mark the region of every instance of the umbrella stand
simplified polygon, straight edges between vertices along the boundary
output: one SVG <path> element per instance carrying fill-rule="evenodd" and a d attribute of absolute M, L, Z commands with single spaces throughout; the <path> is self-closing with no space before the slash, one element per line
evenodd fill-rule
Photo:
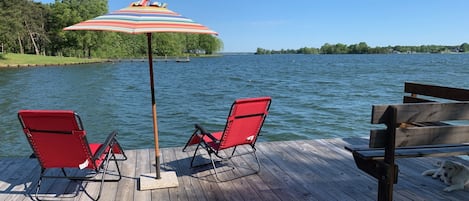
<path fill-rule="evenodd" d="M 140 176 L 140 190 L 147 190 L 163 188 L 177 187 L 178 185 L 177 175 L 174 171 L 168 172 L 160 172 L 160 155 L 158 139 L 158 132 L 157 117 L 155 96 L 154 83 L 153 69 L 152 46 L 151 48 L 152 34 L 147 32 L 148 52 L 148 56 L 149 68 L 152 105 L 153 126 L 155 149 L 156 173 L 145 173 Z"/>

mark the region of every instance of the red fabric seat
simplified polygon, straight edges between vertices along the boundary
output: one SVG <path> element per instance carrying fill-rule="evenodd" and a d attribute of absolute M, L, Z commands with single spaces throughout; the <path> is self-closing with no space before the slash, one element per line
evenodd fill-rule
<path fill-rule="evenodd" d="M 116 130 L 110 133 L 104 143 L 94 143 L 88 144 L 86 137 L 86 132 L 83 127 L 80 117 L 74 111 L 66 110 L 19 110 L 18 116 L 24 132 L 34 153 L 40 164 L 41 168 L 41 174 L 36 191 L 36 198 L 39 191 L 41 182 L 43 178 L 53 177 L 57 179 L 57 176 L 48 176 L 46 172 L 50 169 L 57 168 L 62 169 L 63 177 L 75 180 L 89 180 L 91 177 L 72 177 L 67 175 L 66 169 L 88 169 L 93 170 L 95 174 L 101 173 L 106 174 L 109 160 L 114 160 L 119 174 L 117 179 L 101 179 L 101 184 L 98 197 L 95 200 L 99 199 L 104 181 L 119 181 L 121 176 L 117 160 L 125 160 L 127 158 L 123 150 L 116 139 L 117 134 Z M 120 159 L 116 158 L 115 154 L 121 154 Z"/>
<path fill-rule="evenodd" d="M 214 159 L 213 159 L 212 154 L 223 160 L 229 159 L 235 155 L 236 147 L 244 145 L 248 145 L 252 149 L 246 153 L 253 154 L 258 164 L 258 169 L 256 173 L 260 170 L 260 165 L 255 152 L 255 143 L 257 140 L 271 104 L 271 97 L 257 97 L 255 98 L 245 98 L 235 100 L 231 107 L 225 126 L 224 131 L 213 132 L 209 132 L 200 125 L 198 124 L 195 125 L 195 130 L 187 142 L 183 150 L 192 145 L 197 145 L 191 161 L 191 167 L 194 167 L 194 160 L 197 154 L 198 149 L 202 147 L 206 150 L 210 157 L 216 176 L 217 180 L 219 180 Z M 220 151 L 231 148 L 233 149 L 231 155 L 222 155 Z"/>

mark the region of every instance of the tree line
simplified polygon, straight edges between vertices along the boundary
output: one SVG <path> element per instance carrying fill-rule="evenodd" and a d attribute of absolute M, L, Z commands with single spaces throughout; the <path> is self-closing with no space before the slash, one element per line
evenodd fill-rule
<path fill-rule="evenodd" d="M 0 5 L 0 53 L 14 53 L 56 56 L 91 57 L 112 58 L 127 58 L 144 57 L 147 53 L 147 42 L 145 34 L 131 34 L 111 32 L 89 31 L 62 31 L 65 27 L 108 13 L 108 0 L 57 0 L 50 4 L 44 4 L 28 0 L 1 0 Z M 153 53 L 160 56 L 178 56 L 188 54 L 212 54 L 222 49 L 223 45 L 222 41 L 215 36 L 203 34 L 165 33 L 153 33 Z"/>
<path fill-rule="evenodd" d="M 265 49 L 261 48 L 257 48 L 256 54 L 377 54 L 400 53 L 439 53 L 462 52 L 469 52 L 469 43 L 464 43 L 458 46 L 429 45 L 413 46 L 404 46 L 396 45 L 398 46 L 376 47 L 371 47 L 366 44 L 366 42 L 361 42 L 357 44 L 347 45 L 341 43 L 333 44 L 326 43 L 319 48 L 308 47 L 304 47 L 299 49 L 292 49 L 270 50 Z"/>

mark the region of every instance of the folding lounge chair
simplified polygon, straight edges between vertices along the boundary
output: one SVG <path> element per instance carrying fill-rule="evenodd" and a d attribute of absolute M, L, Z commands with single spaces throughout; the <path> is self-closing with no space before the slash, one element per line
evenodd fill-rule
<path fill-rule="evenodd" d="M 201 125 L 197 124 L 195 126 L 195 130 L 183 149 L 184 152 L 188 146 L 197 145 L 191 161 L 191 167 L 194 167 L 194 160 L 200 147 L 204 148 L 210 157 L 211 163 L 215 172 L 216 180 L 220 181 L 214 159 L 212 156 L 213 154 L 222 160 L 228 160 L 235 156 L 238 156 L 248 154 L 252 154 L 257 162 L 257 169 L 254 173 L 260 172 L 260 164 L 256 154 L 255 143 L 259 135 L 270 106 L 271 101 L 271 97 L 259 97 L 257 98 L 252 98 L 238 99 L 233 103 L 223 131 L 215 132 L 211 133 L 206 131 Z M 243 151 L 243 153 L 235 153 L 237 147 L 243 145 L 249 145 L 247 151 Z M 223 153 L 223 150 L 232 148 L 231 154 L 227 154 Z"/>
<path fill-rule="evenodd" d="M 92 200 L 98 200 L 101 194 L 104 181 L 118 181 L 122 178 L 117 161 L 127 159 L 126 155 L 116 139 L 117 132 L 114 131 L 110 133 L 104 143 L 100 144 L 94 143 L 88 144 L 81 120 L 75 112 L 66 110 L 19 110 L 18 116 L 24 132 L 30 144 L 35 156 L 39 161 L 41 168 L 41 172 L 39 180 L 36 187 L 36 192 L 35 196 L 39 201 L 38 194 L 41 184 L 43 178 L 66 178 L 73 180 L 99 181 L 101 182 L 98 196 Z M 67 175 L 66 169 L 85 169 L 90 170 L 93 174 L 81 177 Z M 111 179 L 104 179 L 107 173 L 110 160 L 114 161 L 117 168 L 118 175 L 114 175 Z M 47 170 L 58 168 L 62 170 L 63 176 L 58 176 L 46 175 Z M 92 179 L 98 174 L 102 174 L 100 179 Z M 118 159 L 115 154 L 121 154 Z"/>

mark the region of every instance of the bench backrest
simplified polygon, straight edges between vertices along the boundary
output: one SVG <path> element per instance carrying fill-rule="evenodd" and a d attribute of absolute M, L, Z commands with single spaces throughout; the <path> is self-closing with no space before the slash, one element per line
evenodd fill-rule
<path fill-rule="evenodd" d="M 441 122 L 447 121 L 462 120 L 469 120 L 469 101 L 463 101 L 459 102 L 442 103 L 434 102 L 397 104 L 395 105 L 376 105 L 372 106 L 372 113 L 371 124 L 386 124 L 387 129 L 372 129 L 370 135 L 369 146 L 372 148 L 380 148 L 384 147 L 390 134 L 395 134 L 395 147 L 444 144 L 454 144 L 469 143 L 469 122 L 463 121 L 459 121 L 455 124 L 446 124 Z M 415 125 L 422 125 L 429 124 L 425 126 L 416 126 Z M 439 122 L 433 124 L 428 122 Z"/>
<path fill-rule="evenodd" d="M 403 97 L 403 103 L 410 103 L 429 102 L 433 102 L 439 99 L 445 99 L 455 101 L 469 101 L 469 90 L 460 88 L 456 88 L 440 86 L 425 84 L 414 83 L 410 82 L 405 82 L 404 93 L 408 93 L 410 94 Z"/>

